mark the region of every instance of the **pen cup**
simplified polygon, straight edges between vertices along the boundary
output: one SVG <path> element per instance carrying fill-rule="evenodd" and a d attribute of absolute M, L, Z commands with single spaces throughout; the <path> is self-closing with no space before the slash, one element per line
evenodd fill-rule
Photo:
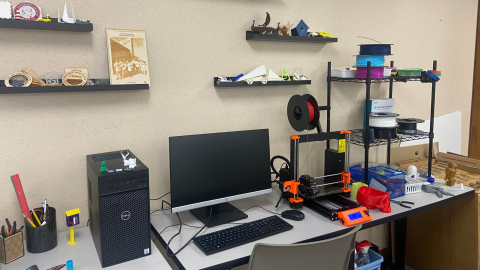
<path fill-rule="evenodd" d="M 50 218 L 45 225 L 33 227 L 25 221 L 26 240 L 27 248 L 28 253 L 42 253 L 51 250 L 57 246 L 57 233 L 56 212 L 55 208 L 49 206 L 50 214 Z M 38 209 L 43 211 L 43 208 L 36 208 Z"/>
<path fill-rule="evenodd" d="M 0 241 L 0 262 L 4 264 L 7 264 L 19 258 L 24 256 L 23 235 L 22 231 L 17 233 L 7 238 L 1 238 Z"/>

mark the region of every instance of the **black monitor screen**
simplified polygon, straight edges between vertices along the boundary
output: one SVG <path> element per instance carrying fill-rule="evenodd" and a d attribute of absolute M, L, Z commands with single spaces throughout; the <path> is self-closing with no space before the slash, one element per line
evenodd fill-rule
<path fill-rule="evenodd" d="M 174 137 L 169 138 L 171 198 L 172 208 L 248 193 L 264 190 L 271 189 L 269 135 L 268 129 L 258 130 L 197 135 Z"/>

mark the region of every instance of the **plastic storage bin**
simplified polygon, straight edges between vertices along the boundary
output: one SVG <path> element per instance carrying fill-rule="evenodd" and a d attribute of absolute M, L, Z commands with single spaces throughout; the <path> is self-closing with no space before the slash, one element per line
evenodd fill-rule
<path fill-rule="evenodd" d="M 389 193 L 391 199 L 406 195 L 405 194 L 405 173 L 383 166 L 377 166 L 369 168 L 369 178 L 368 183 L 370 187 Z M 360 180 L 364 181 L 364 171 L 360 165 L 350 167 L 351 177 Z M 372 184 L 372 179 L 374 180 Z"/>
<path fill-rule="evenodd" d="M 381 255 L 370 249 L 369 248 L 368 255 L 369 253 L 370 263 L 356 268 L 354 269 L 359 270 L 380 270 L 381 268 L 381 264 L 384 260 L 384 259 Z"/>
<path fill-rule="evenodd" d="M 332 77 L 345 78 L 355 78 L 357 73 L 357 70 L 343 70 L 331 69 L 331 75 Z"/>
<path fill-rule="evenodd" d="M 401 76 L 421 76 L 421 71 L 422 73 L 423 69 L 399 69 L 398 71 L 398 75 Z"/>

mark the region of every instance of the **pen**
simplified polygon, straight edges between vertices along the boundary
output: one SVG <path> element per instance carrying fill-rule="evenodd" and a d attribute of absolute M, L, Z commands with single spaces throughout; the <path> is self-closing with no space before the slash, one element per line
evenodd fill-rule
<path fill-rule="evenodd" d="M 8 238 L 10 236 L 9 233 L 8 228 L 5 228 L 4 231 L 5 231 L 5 235 L 6 237 L 4 238 Z"/>
<path fill-rule="evenodd" d="M 6 238 L 5 231 L 5 227 L 6 226 L 2 225 L 1 230 L 1 232 L 0 232 L 3 238 Z"/>
<path fill-rule="evenodd" d="M 18 233 L 20 233 L 24 228 L 24 226 L 22 225 L 17 232 Z"/>
<path fill-rule="evenodd" d="M 27 217 L 26 217 L 24 213 L 24 216 L 27 220 L 32 226 L 33 228 L 37 228 L 36 227 L 32 221 Z"/>
<path fill-rule="evenodd" d="M 40 227 L 41 223 L 38 217 L 33 209 L 31 210 L 33 214 L 33 215 L 36 219 Z"/>
<path fill-rule="evenodd" d="M 47 209 L 45 220 L 47 220 L 50 215 L 50 209 L 48 204 L 46 204 L 46 211 Z"/>

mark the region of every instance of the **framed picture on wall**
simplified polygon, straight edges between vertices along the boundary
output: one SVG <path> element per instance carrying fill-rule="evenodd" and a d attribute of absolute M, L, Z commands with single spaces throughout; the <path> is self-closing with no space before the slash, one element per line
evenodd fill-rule
<path fill-rule="evenodd" d="M 108 56 L 110 79 L 110 84 L 150 84 L 149 70 L 148 63 L 146 41 L 146 31 L 132 30 L 106 29 Z"/>

